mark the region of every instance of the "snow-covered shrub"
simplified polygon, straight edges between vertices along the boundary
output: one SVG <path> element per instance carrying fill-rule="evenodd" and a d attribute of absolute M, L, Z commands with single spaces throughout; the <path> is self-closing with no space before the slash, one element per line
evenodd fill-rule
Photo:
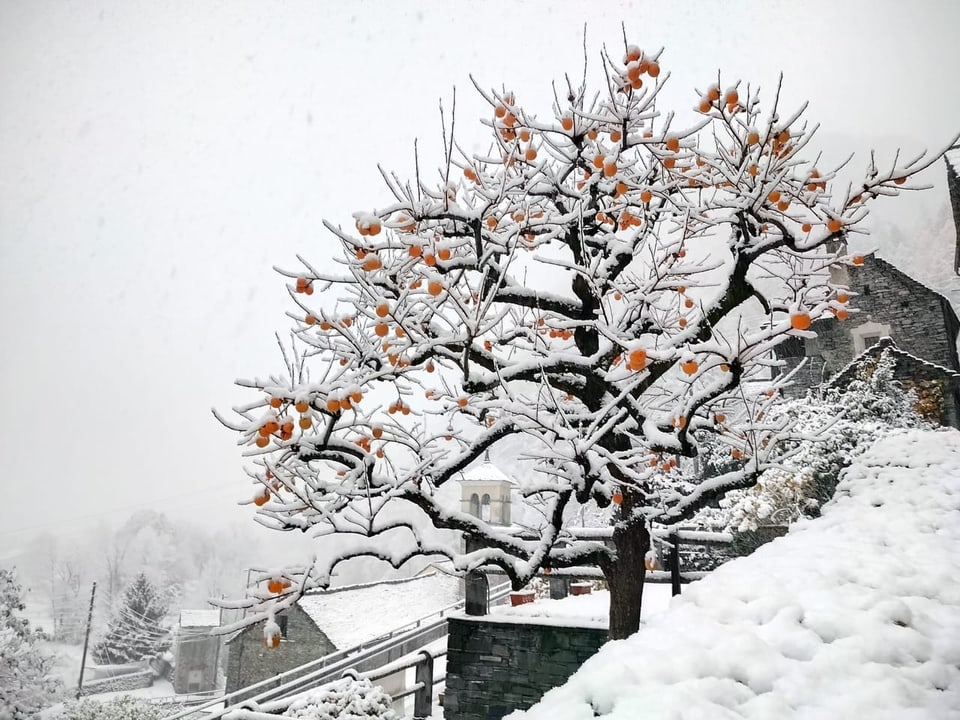
<path fill-rule="evenodd" d="M 36 713 L 54 701 L 62 689 L 59 679 L 51 674 L 54 658 L 43 653 L 36 643 L 44 636 L 37 630 L 32 628 L 28 620 L 19 614 L 25 609 L 22 599 L 22 592 L 13 571 L 0 568 L 0 720 L 23 720 L 34 717 Z"/>
<path fill-rule="evenodd" d="M 145 700 L 131 696 L 120 696 L 108 701 L 101 701 L 87 698 L 77 701 L 67 702 L 59 712 L 52 716 L 52 720 L 159 720 L 170 712 L 170 707 L 166 706 L 163 711 L 158 707 Z"/>
<path fill-rule="evenodd" d="M 391 707 L 392 699 L 379 686 L 375 686 L 367 679 L 354 680 L 347 678 L 315 690 L 291 704 L 283 715 L 301 720 L 370 720 L 375 718 L 381 720 L 393 720 L 396 716 Z"/>
<path fill-rule="evenodd" d="M 751 533 L 762 527 L 788 525 L 802 516 L 817 517 L 822 505 L 831 498 L 840 474 L 858 454 L 895 428 L 922 428 L 930 425 L 916 409 L 917 399 L 912 392 L 907 392 L 894 380 L 895 360 L 890 352 L 884 351 L 874 364 L 864 364 L 853 381 L 843 388 L 828 388 L 819 395 L 811 393 L 805 397 L 787 402 L 776 410 L 796 419 L 802 439 L 791 442 L 793 454 L 783 460 L 782 467 L 766 470 L 752 489 L 732 493 L 719 502 L 719 509 L 709 509 L 700 515 L 701 523 L 714 528 L 725 528 L 742 533 Z"/>

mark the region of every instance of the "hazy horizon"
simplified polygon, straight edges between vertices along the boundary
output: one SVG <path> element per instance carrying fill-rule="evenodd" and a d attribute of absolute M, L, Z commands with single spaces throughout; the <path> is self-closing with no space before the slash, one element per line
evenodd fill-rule
<path fill-rule="evenodd" d="M 485 148 L 486 134 L 478 119 L 490 115 L 470 83 L 513 89 L 524 104 L 549 112 L 552 82 L 582 75 L 584 22 L 589 63 L 595 73 L 602 44 L 622 47 L 621 20 L 631 41 L 647 48 L 666 47 L 661 66 L 673 75 L 661 101 L 686 113 L 720 69 L 726 85 L 738 78 L 761 85 L 769 102 L 783 71 L 782 107 L 789 110 L 809 98 L 808 119 L 823 126 L 818 144 L 833 158 L 855 150 L 861 168 L 872 145 L 887 162 L 899 143 L 908 155 L 941 148 L 960 128 L 960 101 L 953 87 L 960 62 L 960 5 L 949 3 L 829 2 L 676 2 L 552 3 L 549 13 L 533 2 L 306 3 L 159 3 L 133 0 L 109 3 L 6 2 L 0 5 L 0 320 L 5 343 L 0 362 L 0 444 L 4 460 L 4 501 L 0 508 L 0 550 L 20 545 L 38 531 L 67 537 L 103 522 L 121 524 L 132 511 L 147 507 L 210 527 L 251 520 L 253 509 L 236 505 L 251 492 L 234 434 L 219 425 L 210 412 L 248 399 L 232 380 L 279 371 L 282 366 L 273 333 L 287 333 L 290 302 L 273 265 L 294 267 L 298 253 L 323 263 L 337 247 L 320 220 L 351 223 L 351 213 L 389 203 L 377 163 L 405 178 L 413 175 L 413 140 L 419 137 L 422 167 L 435 167 L 441 146 L 438 100 L 448 109 L 457 86 L 457 137 L 467 150 Z M 896 223 L 906 232 L 946 203 L 943 164 L 938 162 L 922 179 L 937 186 L 924 196 L 878 204 L 874 226 Z"/>

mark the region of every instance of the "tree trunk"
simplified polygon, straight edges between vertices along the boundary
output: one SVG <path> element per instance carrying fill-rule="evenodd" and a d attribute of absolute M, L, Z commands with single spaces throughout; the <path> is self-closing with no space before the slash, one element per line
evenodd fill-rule
<path fill-rule="evenodd" d="M 617 527 L 614 532 L 613 539 L 617 557 L 603 569 L 610 592 L 609 631 L 609 639 L 623 639 L 636 632 L 639 628 L 645 571 L 645 556 L 650 547 L 650 535 L 642 521 L 623 527 Z"/>

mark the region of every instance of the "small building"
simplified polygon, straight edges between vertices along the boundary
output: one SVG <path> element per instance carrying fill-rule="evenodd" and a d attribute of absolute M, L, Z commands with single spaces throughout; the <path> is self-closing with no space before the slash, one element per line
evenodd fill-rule
<path fill-rule="evenodd" d="M 174 691 L 179 694 L 207 692 L 216 690 L 222 637 L 211 635 L 211 631 L 221 625 L 221 611 L 217 609 L 181 610 L 175 642 L 174 665 L 172 680 Z"/>
<path fill-rule="evenodd" d="M 461 491 L 461 511 L 494 525 L 511 526 L 512 518 L 511 510 L 512 506 L 511 495 L 515 488 L 515 483 L 509 478 L 487 457 L 484 461 L 473 466 L 464 472 L 459 480 Z"/>
<path fill-rule="evenodd" d="M 298 603 L 276 618 L 281 631 L 281 642 L 277 648 L 266 648 L 263 641 L 263 623 L 257 623 L 228 638 L 227 693 L 232 692 L 277 675 L 339 650 L 346 650 L 371 643 L 399 628 L 435 614 L 461 600 L 460 578 L 431 569 L 413 578 L 370 583 L 307 593 Z M 385 686 L 388 693 L 398 688 Z"/>

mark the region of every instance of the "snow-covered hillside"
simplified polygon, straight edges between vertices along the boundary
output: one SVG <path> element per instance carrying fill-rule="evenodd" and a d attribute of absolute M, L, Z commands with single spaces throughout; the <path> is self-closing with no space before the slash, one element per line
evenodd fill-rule
<path fill-rule="evenodd" d="M 690 585 L 669 611 L 653 618 L 632 638 L 608 644 L 562 687 L 552 690 L 535 708 L 508 716 L 514 720 L 585 720 L 595 717 L 685 720 L 870 718 L 947 720 L 960 714 L 960 432 L 944 431 L 902 431 L 868 450 L 848 471 L 822 518 L 797 525 L 788 535 Z"/>

